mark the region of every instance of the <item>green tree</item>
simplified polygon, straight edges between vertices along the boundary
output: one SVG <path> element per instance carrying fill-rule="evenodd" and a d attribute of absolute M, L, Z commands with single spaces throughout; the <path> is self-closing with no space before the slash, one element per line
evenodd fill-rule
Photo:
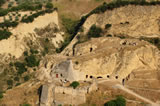
<path fill-rule="evenodd" d="M 76 88 L 80 85 L 79 82 L 75 81 L 71 83 L 70 86 L 71 86 L 75 89 Z"/>
<path fill-rule="evenodd" d="M 15 81 L 19 81 L 19 77 L 15 77 L 14 79 Z"/>
<path fill-rule="evenodd" d="M 24 81 L 28 81 L 30 78 L 27 74 L 24 78 Z"/>
<path fill-rule="evenodd" d="M 14 64 L 18 72 L 17 73 L 21 75 L 22 74 L 27 71 L 27 70 L 24 63 L 18 62 L 17 62 Z"/>
<path fill-rule="evenodd" d="M 13 86 L 13 80 L 7 80 L 7 84 L 10 86 Z"/>
<path fill-rule="evenodd" d="M 112 25 L 113 24 L 106 24 L 105 27 L 105 29 L 109 29 Z"/>
<path fill-rule="evenodd" d="M 53 8 L 53 4 L 51 2 L 47 2 L 46 6 L 45 7 L 49 9 L 52 9 Z"/>
<path fill-rule="evenodd" d="M 34 67 L 39 65 L 39 61 L 37 60 L 35 55 L 31 55 L 27 57 L 26 56 L 25 60 L 27 64 L 28 67 Z"/>
<path fill-rule="evenodd" d="M 88 38 L 95 37 L 101 37 L 102 30 L 99 26 L 98 28 L 95 24 L 91 26 L 87 34 L 88 36 Z"/>
<path fill-rule="evenodd" d="M 121 96 L 116 96 L 118 97 L 114 100 L 108 101 L 108 102 L 103 105 L 105 106 L 126 106 L 126 100 Z"/>

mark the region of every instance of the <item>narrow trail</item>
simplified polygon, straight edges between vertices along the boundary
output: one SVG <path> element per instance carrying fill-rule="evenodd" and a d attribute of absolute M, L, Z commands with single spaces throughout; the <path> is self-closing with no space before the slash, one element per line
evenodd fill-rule
<path fill-rule="evenodd" d="M 145 91 L 149 90 L 148 91 L 160 92 L 160 90 L 153 89 L 141 88 L 129 86 L 124 86 L 127 88 L 129 88 L 141 90 L 147 90 Z"/>
<path fill-rule="evenodd" d="M 117 88 L 118 88 L 136 97 L 146 102 L 151 104 L 151 106 L 160 106 L 160 104 L 157 104 L 150 100 L 144 97 L 143 97 L 136 93 L 132 91 L 127 88 L 126 88 L 123 86 L 119 84 L 117 84 L 112 87 Z"/>

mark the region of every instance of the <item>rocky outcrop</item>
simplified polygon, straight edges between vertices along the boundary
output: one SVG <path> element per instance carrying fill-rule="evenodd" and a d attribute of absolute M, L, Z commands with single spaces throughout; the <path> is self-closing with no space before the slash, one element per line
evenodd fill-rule
<path fill-rule="evenodd" d="M 85 78 L 85 76 L 91 76 L 97 78 L 107 78 L 108 75 L 111 78 L 116 78 L 117 75 L 118 79 L 122 79 L 124 78 L 133 71 L 144 70 L 157 70 L 159 67 L 159 59 L 160 59 L 159 55 L 159 51 L 157 48 L 150 44 L 144 41 L 140 41 L 135 39 L 122 39 L 122 40 L 118 38 L 106 38 L 102 37 L 102 38 L 91 39 L 91 40 L 85 43 L 79 44 L 75 47 L 75 51 L 74 66 L 73 66 L 76 71 L 85 73 L 87 75 L 84 75 L 84 79 L 88 79 L 87 77 Z"/>
<path fill-rule="evenodd" d="M 54 13 L 48 14 L 43 15 L 45 16 L 40 16 L 33 21 L 35 22 L 29 23 L 21 23 L 15 28 L 10 30 L 14 34 L 11 37 L 5 40 L 0 41 L 0 54 L 4 56 L 6 59 L 6 55 L 8 57 L 13 57 L 18 58 L 22 55 L 25 50 L 29 48 L 28 45 L 30 42 L 39 44 L 38 46 L 40 46 L 40 42 L 38 40 L 39 38 L 43 38 L 43 36 L 39 36 L 36 31 L 38 31 L 35 29 L 41 29 L 41 30 L 49 25 L 53 30 L 56 27 L 59 31 L 58 20 L 58 15 L 56 11 L 52 12 Z M 57 33 L 54 33 L 55 36 L 51 38 L 53 45 L 55 45 L 55 47 L 58 47 L 58 42 L 59 44 L 62 40 L 63 41 L 62 33 L 58 32 L 60 33 L 55 32 Z M 49 34 L 48 30 L 46 33 L 48 32 Z M 46 35 L 45 33 L 44 35 Z M 51 24 L 53 25 L 50 25 Z M 11 55 L 8 55 L 9 54 Z"/>
<path fill-rule="evenodd" d="M 105 28 L 106 23 L 107 24 L 111 24 L 113 26 L 107 32 L 113 35 L 122 35 L 126 36 L 137 37 L 137 38 L 143 36 L 147 37 L 151 37 L 160 36 L 160 15 L 159 13 L 160 7 L 159 5 L 153 6 L 142 6 L 128 5 L 130 6 L 126 6 L 107 11 L 105 13 L 101 14 L 94 14 L 89 17 L 83 25 L 85 34 L 91 26 L 91 25 L 95 24 L 103 28 Z"/>

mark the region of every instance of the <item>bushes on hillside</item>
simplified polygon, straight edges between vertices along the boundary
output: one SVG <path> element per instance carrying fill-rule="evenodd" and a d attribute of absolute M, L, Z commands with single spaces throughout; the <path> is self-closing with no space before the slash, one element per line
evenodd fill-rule
<path fill-rule="evenodd" d="M 7 20 L 1 23 L 0 24 L 1 29 L 2 28 L 15 27 L 19 24 L 18 23 L 17 21 L 11 21 Z"/>
<path fill-rule="evenodd" d="M 25 59 L 26 63 L 28 67 L 34 67 L 39 65 L 39 59 L 38 61 L 35 55 L 29 55 L 31 56 L 27 56 Z"/>
<path fill-rule="evenodd" d="M 126 106 L 126 101 L 122 96 L 118 96 L 115 100 L 108 101 L 108 102 L 103 105 L 105 106 Z"/>
<path fill-rule="evenodd" d="M 18 72 L 16 72 L 20 75 L 27 71 L 27 69 L 24 63 L 18 62 L 17 62 L 13 65 L 15 65 L 16 69 Z"/>
<path fill-rule="evenodd" d="M 0 30 L 0 40 L 7 39 L 11 36 L 12 33 L 6 30 Z"/>
<path fill-rule="evenodd" d="M 2 6 L 6 1 L 7 0 L 0 0 L 0 6 Z"/>
<path fill-rule="evenodd" d="M 105 27 L 105 29 L 109 29 L 112 25 L 113 24 L 106 24 Z"/>
<path fill-rule="evenodd" d="M 27 2 L 25 2 L 17 6 L 14 6 L 8 9 L 0 9 L 0 16 L 4 16 L 8 14 L 10 12 L 22 10 L 23 11 L 30 11 L 41 10 L 42 8 L 42 4 L 40 3 L 35 4 Z M 2 1 L 4 0 L 0 0 L 0 4 L 1 6 L 1 1 Z M 49 5 L 49 7 L 50 7 L 50 6 Z"/>
<path fill-rule="evenodd" d="M 43 10 L 33 14 L 27 17 L 26 15 L 26 17 L 22 17 L 22 18 L 21 22 L 25 23 L 29 23 L 33 22 L 35 18 L 38 18 L 36 17 L 46 14 L 44 13 L 49 13 L 53 12 L 53 9 L 46 9 L 48 10 Z"/>
<path fill-rule="evenodd" d="M 6 9 L 0 9 L 0 16 L 4 16 L 8 14 L 8 10 Z"/>
<path fill-rule="evenodd" d="M 52 9 L 53 8 L 53 4 L 50 2 L 48 2 L 45 7 L 49 9 Z"/>
<path fill-rule="evenodd" d="M 24 81 L 28 81 L 30 78 L 27 74 L 24 78 Z"/>
<path fill-rule="evenodd" d="M 91 26 L 87 34 L 88 38 L 95 37 L 101 37 L 102 30 L 99 26 L 98 28 L 95 24 Z"/>

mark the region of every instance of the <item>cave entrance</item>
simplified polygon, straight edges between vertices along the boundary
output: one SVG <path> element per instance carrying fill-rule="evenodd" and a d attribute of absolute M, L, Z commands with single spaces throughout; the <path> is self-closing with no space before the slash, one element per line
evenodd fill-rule
<path fill-rule="evenodd" d="M 107 75 L 107 79 L 108 78 L 111 76 Z"/>
<path fill-rule="evenodd" d="M 93 48 L 91 46 L 90 51 L 91 53 L 93 49 Z"/>
<path fill-rule="evenodd" d="M 86 75 L 86 78 L 88 78 L 88 75 Z"/>
<path fill-rule="evenodd" d="M 97 79 L 100 79 L 104 77 L 98 76 Z"/>

